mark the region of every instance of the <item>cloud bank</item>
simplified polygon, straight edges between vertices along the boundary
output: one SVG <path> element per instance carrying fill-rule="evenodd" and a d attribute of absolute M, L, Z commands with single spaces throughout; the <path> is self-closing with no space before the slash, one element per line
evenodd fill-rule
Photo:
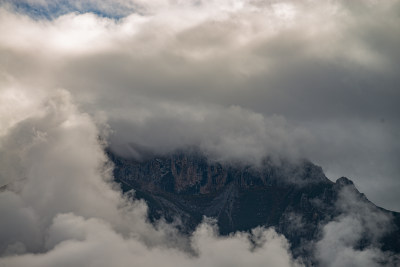
<path fill-rule="evenodd" d="M 399 2 L 394 0 L 382 2 L 370 1 L 244 1 L 84 1 L 41 1 L 25 0 L 20 5 L 7 1 L 2 2 L 0 25 L 1 81 L 3 90 L 11 88 L 30 88 L 32 95 L 63 88 L 71 92 L 82 108 L 98 120 L 106 120 L 111 127 L 110 145 L 121 154 L 139 157 L 140 153 L 135 147 L 159 153 L 164 153 L 189 146 L 197 146 L 211 156 L 221 160 L 238 159 L 255 162 L 265 155 L 274 155 L 280 157 L 305 157 L 322 166 L 332 180 L 343 175 L 352 178 L 360 189 L 376 203 L 399 211 L 397 193 L 400 188 L 398 159 L 400 155 L 398 138 L 400 130 L 398 101 L 399 91 Z M 51 19 L 41 19 L 36 12 L 49 12 Z"/>
<path fill-rule="evenodd" d="M 302 259 L 293 260 L 287 240 L 272 229 L 256 228 L 249 233 L 234 233 L 226 237 L 218 236 L 215 222 L 207 219 L 189 236 L 182 236 L 173 226 L 160 221 L 153 225 L 147 221 L 147 207 L 144 202 L 127 198 L 112 181 L 111 167 L 104 152 L 105 142 L 92 116 L 79 110 L 73 101 L 71 94 L 64 90 L 58 90 L 49 95 L 28 97 L 30 91 L 14 90 L 11 98 L 9 91 L 0 95 L 2 100 L 29 101 L 23 105 L 13 105 L 13 113 L 2 113 L 3 130 L 0 139 L 0 181 L 2 185 L 0 193 L 0 211 L 3 216 L 0 222 L 0 266 L 79 266 L 83 265 L 114 266 L 158 266 L 162 264 L 168 266 L 244 266 L 302 266 Z M 336 205 L 342 215 L 326 225 L 321 225 L 321 239 L 314 244 L 308 244 L 316 260 L 323 266 L 342 266 L 350 263 L 356 266 L 379 266 L 383 263 L 387 266 L 395 265 L 397 258 L 380 250 L 377 242 L 392 226 L 390 217 L 364 203 L 352 188 L 344 187 Z M 358 242 L 365 237 L 368 232 L 374 247 L 357 248 Z M 293 219 L 295 229 L 300 226 Z"/>
<path fill-rule="evenodd" d="M 286 240 L 271 229 L 255 229 L 252 234 L 237 233 L 225 238 L 217 236 L 213 224 L 205 221 L 191 237 L 180 236 L 172 226 L 161 222 L 154 226 L 146 222 L 146 206 L 144 202 L 127 200 L 112 182 L 110 165 L 103 151 L 108 144 L 118 153 L 132 157 L 141 157 L 141 151 L 164 153 L 196 145 L 211 157 L 221 160 L 242 160 L 253 164 L 266 155 L 289 158 L 306 157 L 323 166 L 329 177 L 349 176 L 370 199 L 386 208 L 399 210 L 399 193 L 400 124 L 398 116 L 400 45 L 400 1 L 254 1 L 139 1 L 67 1 L 25 0 L 0 2 L 0 212 L 4 215 L 0 221 L 0 266 L 74 266 L 87 264 L 125 266 L 134 262 L 139 266 L 155 264 L 194 266 L 206 265 L 223 266 L 244 266 L 243 262 L 255 265 L 287 266 L 300 265 L 291 258 Z M 322 239 L 315 244 L 316 259 L 326 265 L 338 266 L 352 261 L 362 266 L 377 264 L 389 256 L 374 248 L 354 249 L 361 235 L 358 229 L 366 227 L 379 235 L 378 226 L 388 226 L 390 219 L 361 207 L 359 213 L 342 217 L 322 228 Z M 354 235 L 335 236 L 338 229 L 351 229 Z M 370 218 L 374 226 L 365 225 L 362 218 Z M 344 195 L 344 203 L 353 201 Z"/>
<path fill-rule="evenodd" d="M 104 266 L 174 266 L 178 265 L 187 266 L 241 266 L 245 264 L 275 266 L 298 266 L 289 253 L 287 240 L 271 229 L 255 228 L 251 234 L 236 233 L 228 237 L 218 237 L 213 221 L 206 221 L 198 227 L 191 237 L 181 236 L 172 225 L 168 225 L 160 221 L 154 226 L 146 221 L 147 207 L 144 202 L 128 200 L 111 181 L 110 166 L 104 153 L 104 146 L 98 137 L 99 133 L 94 121 L 88 114 L 80 112 L 72 101 L 69 92 L 59 90 L 50 98 L 31 100 L 37 102 L 34 109 L 27 110 L 23 107 L 11 116 L 22 117 L 15 120 L 11 127 L 5 128 L 0 140 L 0 150 L 1 184 L 8 183 L 0 190 L 0 211 L 3 218 L 0 222 L 0 266 L 85 266 L 89 265 Z"/>

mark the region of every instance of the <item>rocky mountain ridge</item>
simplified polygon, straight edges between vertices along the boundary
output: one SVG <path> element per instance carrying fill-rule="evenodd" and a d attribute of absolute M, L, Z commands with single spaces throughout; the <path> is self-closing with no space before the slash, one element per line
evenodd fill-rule
<path fill-rule="evenodd" d="M 344 189 L 352 193 L 359 202 L 372 210 L 378 210 L 384 214 L 393 218 L 391 229 L 377 241 L 370 238 L 368 233 L 356 244 L 361 248 L 373 245 L 380 246 L 383 250 L 400 253 L 400 213 L 387 211 L 376 206 L 357 190 L 352 181 L 344 177 L 340 178 L 335 182 L 330 181 L 324 174 L 321 168 L 306 160 L 296 162 L 282 161 L 278 164 L 268 159 L 264 160 L 260 167 L 213 162 L 199 153 L 179 153 L 163 156 L 157 156 L 141 161 L 123 158 L 109 151 L 109 156 L 114 165 L 114 176 L 124 191 L 135 190 L 136 197 L 143 199 L 149 204 L 149 218 L 152 222 L 164 217 L 169 222 L 178 221 L 181 232 L 191 233 L 202 220 L 204 216 L 216 218 L 220 233 L 224 235 L 237 231 L 247 231 L 258 226 L 273 227 L 290 241 L 292 253 L 296 257 L 302 256 L 314 264 L 315 260 L 311 258 L 309 251 L 310 246 L 321 238 L 321 230 L 324 225 L 335 220 L 345 212 L 338 207 L 338 202 Z"/>

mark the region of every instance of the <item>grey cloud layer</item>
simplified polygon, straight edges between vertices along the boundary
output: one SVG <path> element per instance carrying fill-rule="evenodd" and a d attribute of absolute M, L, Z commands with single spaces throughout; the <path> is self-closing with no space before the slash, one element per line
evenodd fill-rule
<path fill-rule="evenodd" d="M 398 161 L 400 157 L 400 122 L 398 116 L 400 57 L 399 1 L 285 1 L 263 2 L 250 1 L 213 1 L 191 2 L 157 1 L 153 2 L 121 1 L 117 5 L 136 5 L 144 12 L 134 13 L 118 21 L 89 14 L 68 14 L 49 21 L 36 21 L 2 8 L 1 15 L 1 51 L 2 81 L 4 88 L 29 86 L 31 90 L 64 88 L 70 91 L 86 111 L 108 120 L 114 131 L 110 142 L 122 153 L 126 153 L 125 142 L 161 153 L 192 145 L 199 146 L 209 154 L 220 159 L 240 158 L 255 162 L 262 156 L 306 157 L 323 167 L 331 180 L 344 175 L 349 177 L 376 203 L 390 209 L 399 210 L 400 171 Z M 114 1 L 105 1 L 104 5 L 111 5 Z"/>
<path fill-rule="evenodd" d="M 221 158 L 252 156 L 257 158 L 268 153 L 307 157 L 323 166 L 333 179 L 341 175 L 346 175 L 355 180 L 361 190 L 379 204 L 398 210 L 399 168 L 397 163 L 400 156 L 398 139 L 400 130 L 398 115 L 399 83 L 399 7 L 399 1 L 294 1 L 262 3 L 258 1 L 209 1 L 180 3 L 171 1 L 119 1 L 120 6 L 139 6 L 143 13 L 134 13 L 118 21 L 87 14 L 68 14 L 51 21 L 36 21 L 3 9 L 1 13 L 1 80 L 3 88 L 22 87 L 54 89 L 60 87 L 70 90 L 88 112 L 95 113 L 101 111 L 115 129 L 115 140 L 126 140 L 164 152 L 193 142 Z M 166 123 L 175 126 L 168 129 L 169 136 L 160 134 Z M 242 116 L 249 116 L 249 123 L 245 118 L 235 123 L 239 112 L 234 109 L 241 109 Z M 286 123 L 276 123 L 276 117 L 282 118 Z M 111 6 L 114 1 L 105 1 L 102 5 Z M 282 139 L 271 137 L 281 132 Z M 47 1 L 36 1 L 36 4 L 46 5 Z M 228 135 L 226 141 L 218 131 Z M 261 116 L 257 124 L 253 116 Z M 101 5 L 98 1 L 90 1 L 94 5 Z M 217 115 L 211 116 L 210 109 Z"/>
<path fill-rule="evenodd" d="M 30 115 L 16 120 L 12 126 L 6 128 L 0 139 L 0 182 L 8 184 L 0 190 L 0 212 L 4 218 L 0 222 L 0 266 L 85 266 L 89 265 L 104 266 L 158 266 L 162 264 L 166 266 L 202 266 L 206 265 L 223 266 L 242 266 L 246 263 L 256 266 L 263 264 L 269 266 L 298 266 L 291 258 L 286 239 L 271 229 L 256 228 L 252 235 L 240 233 L 224 238 L 217 236 L 213 222 L 205 221 L 190 238 L 180 236 L 173 226 L 165 224 L 161 221 L 154 226 L 146 221 L 147 208 L 144 202 L 127 200 L 110 180 L 110 167 L 103 150 L 105 146 L 98 139 L 98 129 L 90 116 L 79 111 L 71 101 L 70 94 L 65 91 L 58 91 L 49 98 L 33 98 L 29 100 L 38 102 L 33 110 L 29 107 L 19 107 L 19 113 L 9 114 L 3 113 L 1 118 L 14 117 L 25 113 L 28 108 Z M 254 240 L 258 246 L 254 247 L 249 239 Z M 192 252 L 187 251 L 190 245 Z"/>
<path fill-rule="evenodd" d="M 285 1 L 205 1 L 187 2 L 161 1 L 117 1 L 121 6 L 140 6 L 141 14 L 133 13 L 118 21 L 90 14 L 69 14 L 50 20 L 35 20 L 4 7 L 0 11 L 0 187 L 0 207 L 0 213 L 6 216 L 0 222 L 0 265 L 13 266 L 74 266 L 89 263 L 107 266 L 125 266 L 135 261 L 139 267 L 163 264 L 191 266 L 244 266 L 243 262 L 276 266 L 296 266 L 288 252 L 286 240 L 270 229 L 255 229 L 252 236 L 238 233 L 227 238 L 217 236 L 211 223 L 207 222 L 200 226 L 191 238 L 180 237 L 172 226 L 160 222 L 155 228 L 146 222 L 146 205 L 140 201 L 130 202 L 112 185 L 109 165 L 98 137 L 107 137 L 114 149 L 131 156 L 140 156 L 141 150 L 163 153 L 189 146 L 198 146 L 213 157 L 222 160 L 238 159 L 256 162 L 265 155 L 296 158 L 307 157 L 323 166 L 332 177 L 346 175 L 355 180 L 359 188 L 380 205 L 398 210 L 399 172 L 398 160 L 400 156 L 398 107 L 399 91 L 399 1 Z M 340 265 L 346 260 L 365 266 L 387 256 L 377 249 L 355 250 L 352 245 L 360 238 L 358 229 L 366 227 L 379 235 L 378 226 L 388 226 L 390 219 L 360 205 L 358 215 L 351 217 L 351 212 L 322 228 L 323 238 L 315 244 L 316 258 L 327 265 Z M 338 238 L 334 233 L 341 228 L 350 229 L 355 234 Z M 107 10 L 115 1 L 88 1 L 93 5 L 102 5 Z M 351 195 L 343 193 L 343 203 L 354 202 Z M 261 248 L 253 249 L 248 238 L 256 239 Z M 190 244 L 198 256 L 184 251 Z M 372 224 L 364 226 L 360 218 L 367 218 Z M 45 6 L 50 1 L 30 1 Z M 347 209 L 338 202 L 338 210 Z M 80 2 L 70 1 L 73 6 Z"/>
<path fill-rule="evenodd" d="M 4 128 L 0 137 L 0 182 L 7 185 L 0 190 L 0 213 L 4 216 L 0 223 L 0 266 L 75 266 L 79 265 L 114 266 L 174 266 L 178 265 L 187 266 L 302 266 L 301 262 L 293 260 L 288 250 L 289 243 L 272 229 L 254 228 L 250 234 L 237 232 L 227 237 L 219 237 L 213 221 L 205 220 L 190 237 L 181 236 L 173 226 L 160 221 L 154 226 L 146 221 L 147 206 L 141 201 L 131 201 L 124 197 L 111 180 L 109 164 L 104 153 L 104 145 L 98 137 L 100 133 L 92 117 L 80 111 L 73 102 L 70 94 L 62 89 L 45 96 L 33 96 L 29 98 L 32 104 L 15 106 L 13 113 L 2 113 L 2 123 L 13 121 Z M 382 259 L 387 264 L 395 264 L 396 258 L 379 250 L 379 245 L 361 250 L 353 248 L 362 237 L 364 231 L 368 231 L 376 241 L 391 228 L 391 218 L 364 204 L 352 190 L 344 190 L 337 204 L 337 209 L 345 213 L 322 228 L 323 238 L 314 245 L 310 244 L 305 249 L 313 249 L 314 256 L 324 265 L 335 266 L 350 262 L 356 266 L 379 266 Z M 12 98 L 6 90 L 0 94 L 0 99 L 21 99 L 29 95 L 28 91 L 14 89 Z M 293 220 L 297 230 L 299 220 Z"/>

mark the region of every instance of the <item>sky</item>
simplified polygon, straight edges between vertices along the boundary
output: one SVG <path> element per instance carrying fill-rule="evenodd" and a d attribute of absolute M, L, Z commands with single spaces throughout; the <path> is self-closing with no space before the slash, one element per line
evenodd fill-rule
<path fill-rule="evenodd" d="M 399 73 L 400 54 L 398 50 L 400 40 L 399 5 L 398 1 L 266 1 L 247 0 L 171 1 L 162 0 L 152 1 L 121 0 L 57 1 L 37 0 L 3 1 L 1 12 L 1 82 L 3 91 L 29 90 L 31 94 L 45 94 L 60 88 L 69 91 L 82 109 L 111 128 L 110 145 L 122 154 L 139 157 L 138 147 L 160 153 L 167 153 L 186 146 L 197 146 L 211 156 L 221 160 L 236 158 L 253 163 L 268 155 L 290 158 L 307 158 L 322 167 L 329 178 L 334 181 L 343 175 L 349 178 L 375 203 L 385 208 L 400 211 L 400 163 Z"/>
<path fill-rule="evenodd" d="M 134 259 L 155 265 L 161 262 L 198 266 L 212 260 L 222 266 L 241 261 L 223 252 L 225 245 L 247 253 L 242 259 L 282 266 L 302 265 L 291 258 L 286 239 L 270 229 L 256 229 L 253 236 L 237 233 L 228 238 L 219 237 L 212 222 L 205 221 L 190 238 L 180 237 L 172 227 L 161 223 L 156 229 L 145 221 L 146 203 L 128 201 L 112 183 L 111 166 L 104 154 L 104 148 L 108 146 L 121 155 L 140 159 L 142 151 L 169 153 L 177 149 L 195 146 L 214 159 L 222 161 L 237 160 L 256 165 L 265 156 L 293 159 L 306 158 L 321 166 L 331 181 L 346 175 L 374 203 L 387 209 L 400 211 L 400 117 L 400 67 L 400 1 L 392 0 L 381 1 L 303 0 L 299 1 L 215 0 L 180 1 L 176 0 L 86 0 L 26 0 L 12 1 L 0 0 L 0 186 L 9 184 L 0 194 L 0 211 L 9 215 L 0 228 L 16 230 L 0 232 L 1 265 L 20 266 L 26 261 L 38 266 L 70 266 L 64 255 L 76 255 L 75 266 L 84 263 L 93 255 L 102 255 L 104 266 L 118 258 L 122 267 Z M 349 213 L 321 229 L 324 238 L 315 245 L 316 257 L 327 265 L 340 266 L 347 262 L 358 262 L 359 266 L 374 265 L 384 254 L 376 250 L 353 251 L 347 247 L 361 235 L 359 217 L 351 215 L 344 203 L 353 196 L 349 192 L 337 206 Z M 380 226 L 391 220 L 361 206 L 358 211 Z M 190 243 L 200 256 L 192 258 L 183 250 Z M 258 238 L 261 249 L 256 254 L 248 239 Z M 348 235 L 336 238 L 334 234 L 345 226 L 350 229 Z M 115 250 L 102 246 L 104 240 L 113 240 Z M 336 253 L 323 253 L 334 248 Z"/>

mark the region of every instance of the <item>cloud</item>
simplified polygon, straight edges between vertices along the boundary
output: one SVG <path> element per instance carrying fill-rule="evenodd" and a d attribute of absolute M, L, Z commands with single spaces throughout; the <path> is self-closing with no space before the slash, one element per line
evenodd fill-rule
<path fill-rule="evenodd" d="M 1 240 L 0 247 L 1 254 L 4 255 L 19 253 L 23 253 L 28 250 L 34 252 L 38 250 L 41 240 L 39 219 L 36 213 L 20 199 L 20 197 L 11 191 L 0 192 L 1 205 L 0 209 L 4 215 L 4 219 L 1 220 L 0 225 L 1 229 L 3 229 L 0 233 Z"/>
<path fill-rule="evenodd" d="M 356 192 L 352 186 L 346 186 L 340 191 L 338 200 L 335 206 L 341 215 L 336 218 L 322 227 L 322 239 L 315 244 L 315 250 L 314 254 L 318 262 L 323 266 L 345 266 L 349 265 L 356 266 L 396 266 L 399 260 L 398 256 L 394 255 L 389 252 L 383 252 L 380 248 L 379 240 L 393 228 L 391 215 L 385 213 L 370 203 Z M 371 245 L 365 246 L 368 241 Z"/>
<path fill-rule="evenodd" d="M 165 233 L 155 231 L 145 220 L 147 209 L 146 205 L 139 201 L 132 203 L 122 196 L 112 183 L 111 171 L 112 167 L 104 153 L 104 147 L 99 138 L 99 132 L 93 120 L 88 114 L 80 112 L 72 102 L 70 94 L 64 90 L 59 90 L 48 98 L 33 100 L 41 103 L 34 106 L 39 108 L 38 112 L 33 111 L 30 116 L 18 122 L 10 128 L 6 135 L 1 138 L 0 154 L 4 156 L 0 159 L 2 184 L 7 184 L 7 188 L 16 194 L 6 193 L 14 205 L 20 205 L 28 210 L 33 210 L 36 217 L 40 218 L 41 228 L 49 226 L 52 222 L 53 218 L 59 214 L 72 212 L 85 218 L 93 217 L 110 221 L 117 231 L 128 234 L 134 228 L 143 235 L 143 241 L 150 243 L 157 239 L 162 240 Z M 21 216 L 18 210 L 15 216 Z"/>
<path fill-rule="evenodd" d="M 50 242 L 62 235 L 62 241 L 56 244 L 54 248 L 45 254 L 28 254 L 3 258 L 3 263 L 7 266 L 19 266 L 27 264 L 31 266 L 72 266 L 94 264 L 101 266 L 157 266 L 161 265 L 168 266 L 202 266 L 210 264 L 214 266 L 242 266 L 246 264 L 253 266 L 261 265 L 266 266 L 300 266 L 297 264 L 293 264 L 286 251 L 287 245 L 284 240 L 272 230 L 256 229 L 260 243 L 259 247 L 252 252 L 248 234 L 237 234 L 228 238 L 217 237 L 212 225 L 202 224 L 194 234 L 191 241 L 197 249 L 198 256 L 189 255 L 178 250 L 157 247 L 149 248 L 132 238 L 125 239 L 112 230 L 106 223 L 93 219 L 85 220 L 72 214 L 63 214 L 55 218 L 54 223 L 51 227 L 49 233 Z"/>
<path fill-rule="evenodd" d="M 158 266 L 162 263 L 168 265 L 203 266 L 212 262 L 217 266 L 242 266 L 246 261 L 255 265 L 266 264 L 272 266 L 292 266 L 296 265 L 288 251 L 288 244 L 285 238 L 279 235 L 272 229 L 255 229 L 252 235 L 238 232 L 228 237 L 219 237 L 213 223 L 205 221 L 190 238 L 180 235 L 173 225 L 169 225 L 161 221 L 154 225 L 147 222 L 147 205 L 141 201 L 128 199 L 111 180 L 111 167 L 104 153 L 104 144 L 99 137 L 99 132 L 92 117 L 80 111 L 73 102 L 70 93 L 64 90 L 59 90 L 45 97 L 28 99 L 33 103 L 21 106 L 20 111 L 24 116 L 17 114 L 13 124 L 6 129 L 0 140 L 0 155 L 8 155 L 0 158 L 1 180 L 5 185 L 0 193 L 0 211 L 4 218 L 0 223 L 0 266 L 74 266 L 78 265 L 121 266 Z M 251 238 L 258 246 L 254 247 Z M 34 108 L 30 113 L 26 109 Z"/>
<path fill-rule="evenodd" d="M 375 202 L 387 208 L 398 210 L 399 172 L 398 159 L 400 155 L 398 136 L 400 129 L 398 100 L 399 70 L 399 1 L 272 1 L 86 1 L 84 5 L 77 1 L 21 1 L 26 7 L 12 7 L 14 1 L 2 1 L 0 9 L 0 88 L 0 186 L 9 185 L 1 193 L 1 208 L 11 218 L 0 223 L 7 231 L 1 233 L 1 248 L 3 255 L 24 254 L 3 258 L 9 263 L 21 264 L 21 260 L 31 260 L 42 266 L 65 249 L 73 251 L 81 245 L 91 251 L 104 251 L 89 228 L 103 229 L 112 240 L 122 239 L 120 250 L 131 253 L 136 247 L 151 258 L 152 249 L 167 254 L 174 251 L 184 263 L 187 255 L 179 250 L 191 241 L 177 235 L 173 228 L 162 224 L 156 229 L 145 222 L 146 206 L 143 202 L 128 202 L 111 182 L 110 167 L 103 151 L 105 137 L 120 154 L 140 157 L 141 150 L 163 153 L 190 146 L 197 146 L 212 157 L 221 160 L 238 159 L 254 163 L 266 155 L 291 158 L 306 157 L 323 166 L 330 178 L 345 175 L 355 180 L 357 186 Z M 330 228 L 345 226 L 354 229 L 359 219 L 345 217 L 326 227 L 328 240 Z M 227 239 L 247 247 L 247 241 L 238 235 Z M 157 247 L 173 237 L 170 250 Z M 279 252 L 284 256 L 286 249 L 284 244 Z M 218 244 L 220 237 L 211 237 Z M 271 240 L 281 242 L 281 236 Z M 41 15 L 32 14 L 36 8 Z M 355 257 L 358 252 L 350 250 Z"/>
<path fill-rule="evenodd" d="M 173 107 L 163 105 L 153 113 L 148 113 L 145 121 L 117 120 L 111 123 L 111 127 L 114 133 L 110 139 L 111 146 L 119 153 L 129 157 L 136 156 L 140 158 L 140 150 L 156 153 L 167 153 L 178 149 L 189 148 L 195 146 L 199 148 L 209 156 L 209 158 L 221 161 L 235 159 L 250 164 L 257 164 L 266 154 L 266 150 L 273 158 L 302 156 L 300 150 L 296 143 L 309 141 L 308 133 L 299 129 L 292 130 L 284 118 L 279 116 L 273 116 L 266 118 L 260 114 L 247 111 L 237 106 L 233 106 L 225 109 L 211 106 L 207 108 L 199 107 Z"/>
<path fill-rule="evenodd" d="M 264 2 L 250 1 L 88 1 L 97 9 L 112 10 L 110 6 L 122 7 L 127 13 L 117 20 L 106 16 L 97 16 L 74 1 L 55 2 L 61 9 L 65 3 L 80 13 L 56 13 L 51 20 L 32 19 L 23 12 L 16 13 L 4 3 L 1 12 L 0 30 L 3 37 L 0 43 L 2 82 L 12 87 L 29 86 L 32 91 L 51 90 L 61 87 L 70 91 L 85 111 L 96 117 L 104 117 L 114 129 L 111 139 L 121 147 L 116 140 L 122 140 L 152 149 L 159 148 L 161 153 L 183 147 L 191 142 L 218 158 L 243 158 L 253 162 L 265 155 L 280 154 L 294 158 L 300 155 L 322 165 L 332 180 L 344 175 L 351 177 L 373 201 L 388 208 L 398 210 L 399 168 L 396 160 L 400 155 L 400 148 L 397 141 L 400 128 L 398 117 L 398 78 L 400 57 L 397 48 L 400 44 L 398 24 L 399 2 L 394 0 L 383 3 L 374 1 L 284 1 Z M 48 1 L 32 1 L 31 5 L 48 6 Z M 242 114 L 241 123 L 228 123 L 238 117 L 239 108 Z M 162 135 L 166 124 L 175 126 Z M 229 132 L 227 142 L 220 138 Z M 253 116 L 260 117 L 258 125 Z M 282 138 L 274 138 L 277 132 Z"/>

